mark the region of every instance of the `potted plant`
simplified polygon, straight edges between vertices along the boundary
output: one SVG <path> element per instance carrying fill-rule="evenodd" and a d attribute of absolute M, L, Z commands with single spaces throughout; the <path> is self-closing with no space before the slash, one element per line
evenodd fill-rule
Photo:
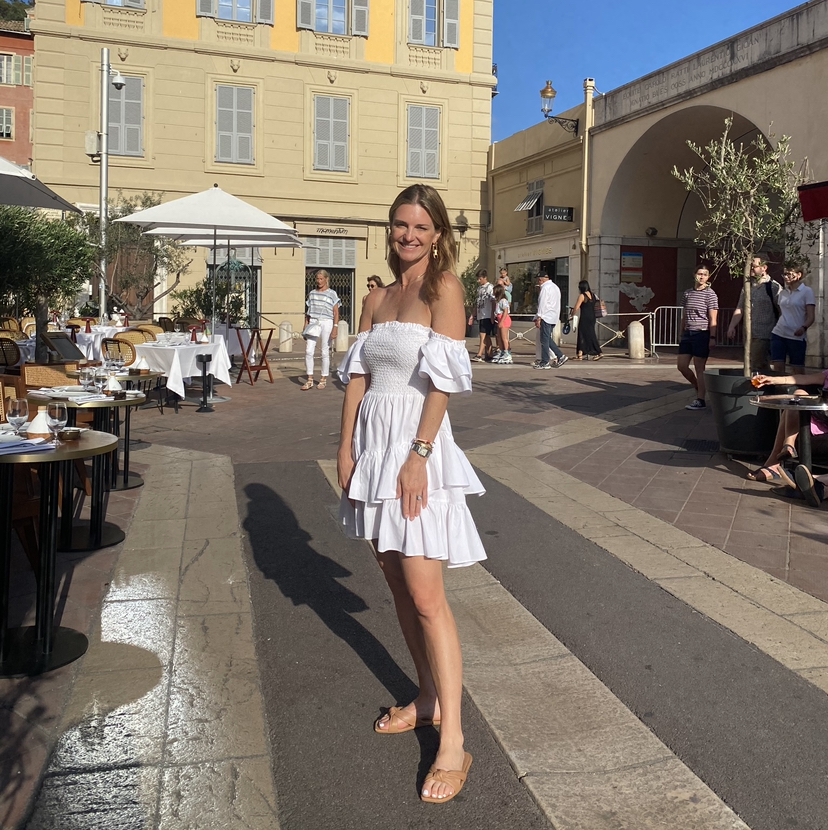
<path fill-rule="evenodd" d="M 818 230 L 803 221 L 796 186 L 804 181 L 802 173 L 807 162 L 798 170 L 790 157 L 790 137 L 782 136 L 774 146 L 774 135 L 758 135 L 747 145 L 731 138 L 732 118 L 727 118 L 722 136 L 701 147 L 689 140 L 687 144 L 703 163 L 701 169 L 672 170 L 673 175 L 701 200 L 706 215 L 696 225 L 696 242 L 703 246 L 706 255 L 719 271 L 742 276 L 744 297 L 750 298 L 751 261 L 763 251 L 781 252 L 790 260 L 801 259 L 801 248 L 815 239 Z M 743 369 L 707 369 L 705 379 L 722 451 L 735 454 L 766 453 L 773 444 L 776 428 L 776 412 L 749 405 L 750 394 L 756 394 L 750 383 L 751 302 L 744 302 L 743 314 L 745 336 Z"/>

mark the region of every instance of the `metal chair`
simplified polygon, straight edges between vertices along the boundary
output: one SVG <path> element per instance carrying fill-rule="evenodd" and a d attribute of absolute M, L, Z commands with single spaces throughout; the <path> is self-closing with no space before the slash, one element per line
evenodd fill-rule
<path fill-rule="evenodd" d="M 146 337 L 145 337 L 143 332 L 136 330 L 129 330 L 124 332 L 120 332 L 116 334 L 114 339 L 133 344 L 142 344 L 148 341 Z"/>
<path fill-rule="evenodd" d="M 137 354 L 132 342 L 127 339 L 123 339 L 120 334 L 113 338 L 104 338 L 101 343 L 101 351 L 104 356 L 111 352 L 117 352 L 124 360 L 124 365 L 129 366 L 136 362 Z"/>
<path fill-rule="evenodd" d="M 162 316 L 158 318 L 158 326 L 165 332 L 175 332 L 175 325 L 173 319 L 167 316 Z"/>
<path fill-rule="evenodd" d="M 5 366 L 7 372 L 14 367 L 17 367 L 21 360 L 22 355 L 19 348 L 13 339 L 5 337 L 0 337 L 0 366 Z"/>

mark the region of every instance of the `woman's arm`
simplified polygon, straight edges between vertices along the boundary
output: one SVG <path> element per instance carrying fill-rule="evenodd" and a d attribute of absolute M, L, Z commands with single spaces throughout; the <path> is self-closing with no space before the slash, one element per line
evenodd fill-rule
<path fill-rule="evenodd" d="M 716 339 L 717 328 L 718 310 L 717 308 L 710 308 L 708 311 L 708 320 L 709 324 L 708 328 L 710 335 L 710 340 L 715 341 Z"/>
<path fill-rule="evenodd" d="M 825 382 L 826 378 L 824 372 L 819 372 L 806 374 L 783 376 L 776 376 L 758 375 L 759 386 L 774 385 L 795 385 L 799 386 L 816 385 L 822 386 Z"/>
<path fill-rule="evenodd" d="M 815 318 L 815 305 L 808 304 L 805 308 L 805 321 L 803 326 L 797 329 L 794 333 L 797 337 L 804 335 L 808 328 L 809 328 L 813 325 Z"/>
<path fill-rule="evenodd" d="M 578 299 L 572 311 L 572 316 L 577 314 L 584 301 L 584 296 L 586 296 L 582 293 L 580 293 Z"/>
<path fill-rule="evenodd" d="M 444 273 L 438 299 L 431 306 L 431 327 L 434 332 L 455 340 L 464 340 L 465 328 L 462 285 L 454 274 Z M 427 459 L 411 451 L 402 466 L 398 477 L 397 494 L 400 498 L 404 517 L 410 519 L 416 518 L 427 505 L 428 496 Z M 430 443 L 434 441 L 445 416 L 449 398 L 449 394 L 436 389 L 430 382 L 416 434 L 411 436 L 411 440 L 420 439 Z"/>

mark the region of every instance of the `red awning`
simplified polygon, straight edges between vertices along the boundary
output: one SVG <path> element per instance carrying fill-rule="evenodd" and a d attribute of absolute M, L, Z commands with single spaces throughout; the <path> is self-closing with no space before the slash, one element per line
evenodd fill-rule
<path fill-rule="evenodd" d="M 809 222 L 825 218 L 828 218 L 828 182 L 822 182 L 820 183 L 808 184 L 797 187 L 804 220 Z"/>

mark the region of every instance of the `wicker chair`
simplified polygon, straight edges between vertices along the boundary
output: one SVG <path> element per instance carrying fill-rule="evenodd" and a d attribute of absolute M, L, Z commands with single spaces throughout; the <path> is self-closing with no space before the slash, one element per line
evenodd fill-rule
<path fill-rule="evenodd" d="M 162 327 L 150 324 L 143 324 L 136 326 L 136 329 L 145 333 L 152 334 L 152 340 L 157 340 L 157 335 L 164 333 L 165 330 Z"/>
<path fill-rule="evenodd" d="M 71 326 L 77 326 L 80 328 L 85 328 L 85 319 L 77 317 L 75 318 L 70 318 L 66 323 L 67 328 Z"/>
<path fill-rule="evenodd" d="M 28 336 L 25 332 L 18 330 L 4 329 L 0 329 L 0 337 L 18 341 L 27 340 Z"/>
<path fill-rule="evenodd" d="M 134 344 L 142 344 L 148 342 L 143 333 L 137 330 L 129 330 L 124 332 L 120 332 L 115 335 L 115 339 Z"/>
<path fill-rule="evenodd" d="M 35 336 L 36 332 L 36 322 L 30 322 L 23 325 L 23 330 L 27 337 L 31 337 Z"/>
<path fill-rule="evenodd" d="M 167 316 L 162 316 L 158 318 L 158 326 L 165 332 L 175 332 L 175 325 L 173 319 Z"/>
<path fill-rule="evenodd" d="M 75 378 L 68 378 L 67 372 L 77 368 L 77 364 L 73 363 L 65 364 L 24 364 L 21 368 L 21 375 L 24 387 L 35 388 L 61 386 L 72 386 L 79 385 L 79 381 Z"/>
<path fill-rule="evenodd" d="M 137 354 L 133 342 L 127 339 L 123 339 L 120 334 L 113 338 L 103 338 L 101 345 L 101 351 L 104 356 L 111 352 L 117 352 L 123 357 L 125 366 L 133 365 L 137 358 Z"/>
<path fill-rule="evenodd" d="M 32 324 L 36 322 L 34 317 L 30 316 L 24 316 L 20 321 L 20 328 L 25 329 L 27 325 Z"/>
<path fill-rule="evenodd" d="M 7 372 L 11 368 L 17 366 L 21 360 L 21 353 L 19 348 L 13 339 L 5 337 L 0 337 L 0 366 L 6 367 Z"/>
<path fill-rule="evenodd" d="M 16 318 L 12 317 L 0 317 L 0 329 L 16 331 L 20 331 L 20 326 Z"/>
<path fill-rule="evenodd" d="M 179 317 L 174 320 L 175 325 L 180 325 L 183 331 L 187 330 L 193 326 L 201 327 L 201 320 L 193 318 Z"/>

